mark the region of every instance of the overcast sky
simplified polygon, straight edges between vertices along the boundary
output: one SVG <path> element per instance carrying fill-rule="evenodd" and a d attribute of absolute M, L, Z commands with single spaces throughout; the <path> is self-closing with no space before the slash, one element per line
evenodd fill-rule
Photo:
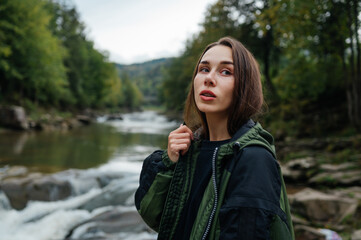
<path fill-rule="evenodd" d="M 81 20 L 85 23 L 88 37 L 95 42 L 95 47 L 100 50 L 109 52 L 111 61 L 127 64 L 141 62 L 163 57 L 167 57 L 178 56 L 184 48 L 185 42 L 195 33 L 200 29 L 199 24 L 203 21 L 205 12 L 208 5 L 215 2 L 215 0 L 71 0 L 75 5 L 80 15 Z"/>

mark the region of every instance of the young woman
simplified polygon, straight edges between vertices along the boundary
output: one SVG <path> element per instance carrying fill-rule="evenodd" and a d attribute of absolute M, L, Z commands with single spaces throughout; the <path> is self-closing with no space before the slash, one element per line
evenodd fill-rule
<path fill-rule="evenodd" d="M 144 162 L 140 178 L 140 185 L 135 196 L 136 207 L 144 220 L 151 228 L 158 232 L 158 239 L 237 239 L 250 240 L 261 239 L 284 240 L 294 239 L 293 230 L 285 187 L 276 157 L 272 136 L 250 118 L 260 112 L 263 102 L 262 88 L 258 64 L 250 52 L 239 42 L 232 38 L 226 37 L 206 47 L 197 64 L 194 73 L 184 112 L 185 123 L 169 134 L 167 151 L 154 151 Z"/>

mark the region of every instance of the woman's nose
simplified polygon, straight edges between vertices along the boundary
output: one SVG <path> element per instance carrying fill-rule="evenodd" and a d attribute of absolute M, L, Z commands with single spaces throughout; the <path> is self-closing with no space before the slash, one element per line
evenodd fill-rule
<path fill-rule="evenodd" d="M 208 73 L 205 79 L 204 84 L 206 85 L 215 86 L 216 84 L 214 73 L 212 71 Z"/>

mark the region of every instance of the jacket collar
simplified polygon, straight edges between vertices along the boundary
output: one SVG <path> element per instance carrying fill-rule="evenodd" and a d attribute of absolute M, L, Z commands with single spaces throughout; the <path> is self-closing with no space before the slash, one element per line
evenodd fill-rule
<path fill-rule="evenodd" d="M 235 133 L 230 142 L 233 142 L 237 140 L 238 139 L 248 131 L 255 126 L 255 122 L 251 119 L 250 119 Z"/>

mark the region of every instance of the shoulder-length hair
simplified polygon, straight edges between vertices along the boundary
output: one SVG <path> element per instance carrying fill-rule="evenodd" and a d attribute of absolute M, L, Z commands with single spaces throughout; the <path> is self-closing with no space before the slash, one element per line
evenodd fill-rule
<path fill-rule="evenodd" d="M 185 103 L 184 116 L 184 120 L 187 126 L 193 131 L 201 128 L 201 136 L 205 138 L 209 137 L 208 125 L 206 120 L 205 113 L 201 112 L 196 105 L 194 93 L 194 80 L 197 73 L 200 62 L 205 53 L 214 46 L 221 45 L 231 48 L 234 66 L 234 74 L 235 82 L 233 94 L 233 99 L 229 109 L 228 123 L 227 124 L 228 133 L 232 136 L 237 132 L 237 130 L 253 116 L 260 112 L 263 104 L 263 97 L 261 77 L 259 66 L 253 55 L 245 48 L 243 44 L 231 37 L 224 37 L 218 41 L 210 44 L 205 48 L 198 61 L 194 71 L 190 90 Z"/>

